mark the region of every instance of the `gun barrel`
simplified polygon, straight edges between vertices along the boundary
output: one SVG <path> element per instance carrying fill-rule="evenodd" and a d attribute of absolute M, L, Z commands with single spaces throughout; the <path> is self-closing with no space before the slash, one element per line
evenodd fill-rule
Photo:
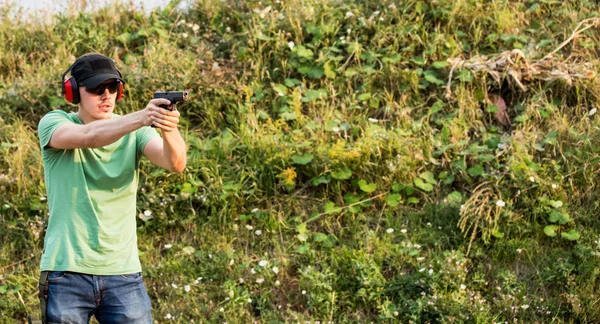
<path fill-rule="evenodd" d="M 154 92 L 154 98 L 163 98 L 167 99 L 173 103 L 181 102 L 189 100 L 188 99 L 188 91 L 167 91 L 165 92 L 158 91 Z"/>

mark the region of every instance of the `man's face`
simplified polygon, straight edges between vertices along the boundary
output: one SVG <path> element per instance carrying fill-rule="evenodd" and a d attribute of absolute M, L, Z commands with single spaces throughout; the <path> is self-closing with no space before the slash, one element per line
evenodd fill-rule
<path fill-rule="evenodd" d="M 108 79 L 96 88 L 86 88 L 85 86 L 81 85 L 79 89 L 81 101 L 80 102 L 80 113 L 87 115 L 93 120 L 110 119 L 112 115 L 115 106 L 116 98 L 118 94 L 119 85 L 116 79 Z"/>

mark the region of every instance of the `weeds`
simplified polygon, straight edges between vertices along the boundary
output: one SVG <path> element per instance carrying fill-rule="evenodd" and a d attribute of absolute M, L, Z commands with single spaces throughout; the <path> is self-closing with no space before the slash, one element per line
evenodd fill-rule
<path fill-rule="evenodd" d="M 599 322 L 597 287 L 600 227 L 596 222 L 599 124 L 597 86 L 598 4 L 593 1 L 326 1 L 196 1 L 188 11 L 178 10 L 176 0 L 164 9 L 147 13 L 122 3 L 86 12 L 84 1 L 44 22 L 28 23 L 15 7 L 0 6 L 0 274 L 0 323 L 21 322 L 26 312 L 37 310 L 36 279 L 48 210 L 35 128 L 42 115 L 53 109 L 75 110 L 61 98 L 59 77 L 77 56 L 89 51 L 101 52 L 114 58 L 128 85 L 117 112 L 125 113 L 141 109 L 155 90 L 189 89 L 192 99 L 182 107 L 182 131 L 190 148 L 188 166 L 182 174 L 172 175 L 142 161 L 138 199 L 139 250 L 156 322 L 391 322 Z"/>

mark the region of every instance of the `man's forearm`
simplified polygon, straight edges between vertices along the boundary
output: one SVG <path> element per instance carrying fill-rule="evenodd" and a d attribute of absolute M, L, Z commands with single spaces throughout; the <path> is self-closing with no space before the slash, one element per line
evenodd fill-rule
<path fill-rule="evenodd" d="M 115 142 L 125 135 L 144 126 L 143 121 L 143 112 L 138 111 L 117 118 L 95 121 L 85 125 L 85 135 L 87 139 L 87 143 L 86 147 L 97 148 L 111 144 Z"/>
<path fill-rule="evenodd" d="M 170 165 L 170 171 L 178 172 L 182 172 L 186 165 L 187 157 L 187 147 L 179 131 L 176 128 L 174 131 L 162 133 L 163 141 L 163 145 L 164 155 L 167 161 Z"/>

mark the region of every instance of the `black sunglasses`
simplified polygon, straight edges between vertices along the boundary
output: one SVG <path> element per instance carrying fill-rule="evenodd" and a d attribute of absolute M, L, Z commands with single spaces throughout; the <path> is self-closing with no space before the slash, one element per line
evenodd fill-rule
<path fill-rule="evenodd" d="M 117 92 L 120 86 L 121 81 L 115 81 L 105 84 L 100 84 L 98 87 L 94 88 L 85 87 L 86 92 L 90 93 L 91 94 L 102 95 L 105 91 L 107 88 L 109 91 L 109 93 L 113 94 Z"/>

